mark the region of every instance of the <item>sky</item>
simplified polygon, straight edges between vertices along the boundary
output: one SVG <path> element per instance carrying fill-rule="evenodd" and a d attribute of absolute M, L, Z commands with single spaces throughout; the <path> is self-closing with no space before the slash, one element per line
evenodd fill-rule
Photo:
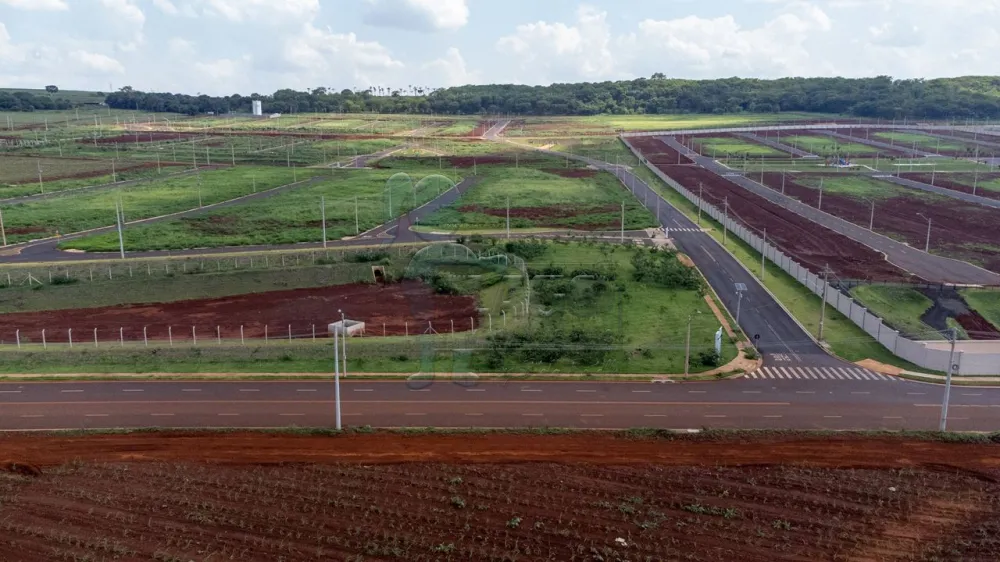
<path fill-rule="evenodd" d="M 0 87 L 40 88 L 53 83 L 61 88 L 107 91 L 128 85 L 140 90 L 216 95 L 270 93 L 278 89 L 438 87 L 490 83 L 541 84 L 629 79 L 660 73 L 679 78 L 819 76 L 923 78 L 1000 74 L 1000 0 L 511 0 L 0 0 Z"/>

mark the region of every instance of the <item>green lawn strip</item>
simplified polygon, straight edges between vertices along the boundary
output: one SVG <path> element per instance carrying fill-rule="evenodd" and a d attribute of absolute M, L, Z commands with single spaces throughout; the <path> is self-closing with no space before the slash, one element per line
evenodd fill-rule
<path fill-rule="evenodd" d="M 891 141 L 903 148 L 911 148 L 915 145 L 919 149 L 932 152 L 938 149 L 949 151 L 955 151 L 964 152 L 971 146 L 965 144 L 928 135 L 900 132 L 879 132 L 874 134 L 875 140 L 887 143 Z"/>
<path fill-rule="evenodd" d="M 433 130 L 431 134 L 445 136 L 463 136 L 472 133 L 478 125 L 479 121 L 477 120 L 463 120 L 465 119 L 452 122 L 443 128 Z"/>
<path fill-rule="evenodd" d="M 827 174 L 825 175 L 803 175 L 796 178 L 796 183 L 802 186 L 818 190 L 821 183 L 825 194 L 835 194 L 857 199 L 872 200 L 887 200 L 899 197 L 913 197 L 928 201 L 930 203 L 948 201 L 947 197 L 907 188 L 885 181 L 861 175 L 847 174 Z"/>
<path fill-rule="evenodd" d="M 490 169 L 481 174 L 484 178 L 452 205 L 438 211 L 423 222 L 424 226 L 450 228 L 495 229 L 505 228 L 508 199 L 511 207 L 511 228 L 533 228 L 544 226 L 590 229 L 621 228 L 621 203 L 625 202 L 625 229 L 639 229 L 654 226 L 655 222 L 651 214 L 628 194 L 610 172 L 601 172 L 593 177 L 569 178 L 531 168 L 512 169 L 507 167 Z"/>
<path fill-rule="evenodd" d="M 193 209 L 201 204 L 206 205 L 232 199 L 293 182 L 295 177 L 300 181 L 315 175 L 314 171 L 299 170 L 297 174 L 292 169 L 278 168 L 241 167 L 219 170 L 120 187 L 116 189 L 70 193 L 57 197 L 5 206 L 4 219 L 9 242 L 17 242 L 64 233 L 70 233 L 115 224 L 115 201 L 122 200 L 126 222 L 130 221 Z"/>
<path fill-rule="evenodd" d="M 740 140 L 731 138 L 709 137 L 696 137 L 691 140 L 700 146 L 700 153 L 714 157 L 728 155 L 765 156 L 787 156 L 787 154 L 765 145 Z"/>
<path fill-rule="evenodd" d="M 840 156 L 874 154 L 882 149 L 860 143 L 848 142 L 841 142 L 831 137 L 817 136 L 794 135 L 780 138 L 780 142 L 820 156 Z"/>
<path fill-rule="evenodd" d="M 321 198 L 325 198 L 326 240 L 335 240 L 347 236 L 366 231 L 429 201 L 452 186 L 452 179 L 435 174 L 407 176 L 388 170 L 333 169 L 321 172 L 316 182 L 263 199 L 194 216 L 125 228 L 125 249 L 134 251 L 215 247 L 227 246 L 291 244 L 301 242 L 318 242 L 323 239 Z M 108 233 L 65 242 L 62 247 L 91 251 L 113 251 L 118 247 L 117 233 Z"/>
<path fill-rule="evenodd" d="M 962 289 L 960 293 L 973 310 L 977 312 L 997 328 L 1000 329 L 1000 291 L 985 289 Z"/>
<path fill-rule="evenodd" d="M 854 362 L 868 358 L 909 370 L 926 370 L 895 356 L 835 308 L 828 306 L 824 326 L 824 341 L 829 345 L 832 352 L 843 359 Z M 821 299 L 770 261 L 766 261 L 764 284 L 777 300 L 785 306 L 796 320 L 815 336 L 818 332 Z M 693 220 L 697 220 L 697 207 L 657 177 L 635 159 L 632 164 L 637 175 L 664 197 L 669 203 Z M 759 271 L 761 254 L 742 242 L 729 235 L 726 249 L 752 272 Z M 721 243 L 723 238 L 720 224 L 703 214 L 702 225 L 712 230 L 708 233 Z"/>
<path fill-rule="evenodd" d="M 921 321 L 920 317 L 933 306 L 933 301 L 915 289 L 903 287 L 876 285 L 863 285 L 853 288 L 850 292 L 852 297 L 874 314 L 882 318 L 885 323 L 908 338 L 917 340 L 928 339 L 943 339 L 935 329 Z"/>
<path fill-rule="evenodd" d="M 107 185 L 113 182 L 120 182 L 140 180 L 154 180 L 163 175 L 173 174 L 188 169 L 182 166 L 172 166 L 164 165 L 158 170 L 154 168 L 135 168 L 101 176 L 82 178 L 75 178 L 49 181 L 45 181 L 40 185 L 37 181 L 8 185 L 0 185 L 0 199 L 20 197 L 42 193 L 48 193 L 71 190 L 89 187 Z"/>

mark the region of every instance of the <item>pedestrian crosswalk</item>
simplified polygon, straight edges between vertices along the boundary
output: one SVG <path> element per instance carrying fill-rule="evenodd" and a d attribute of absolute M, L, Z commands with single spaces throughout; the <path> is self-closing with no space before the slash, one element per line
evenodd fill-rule
<path fill-rule="evenodd" d="M 700 228 L 688 228 L 680 227 L 678 228 L 670 228 L 666 230 L 670 233 L 679 232 L 708 232 L 708 229 Z"/>
<path fill-rule="evenodd" d="M 878 381 L 900 381 L 895 377 L 885 375 L 861 368 L 843 367 L 763 367 L 745 375 L 745 378 L 756 379 L 797 379 L 826 380 L 855 380 Z"/>

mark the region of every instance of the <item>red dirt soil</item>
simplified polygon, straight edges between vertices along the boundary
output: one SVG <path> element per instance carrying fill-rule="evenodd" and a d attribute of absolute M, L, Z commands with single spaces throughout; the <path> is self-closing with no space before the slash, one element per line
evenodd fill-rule
<path fill-rule="evenodd" d="M 544 168 L 542 171 L 563 177 L 570 178 L 587 178 L 594 177 L 598 174 L 597 170 L 582 168 L 571 169 L 563 168 Z"/>
<path fill-rule="evenodd" d="M 403 335 L 408 321 L 410 333 L 422 333 L 430 321 L 440 332 L 450 327 L 450 321 L 455 320 L 457 329 L 469 329 L 469 318 L 478 316 L 475 300 L 472 296 L 435 295 L 430 288 L 414 280 L 388 285 L 355 284 L 248 294 L 219 298 L 83 309 L 12 313 L 3 315 L 3 324 L 0 328 L 0 340 L 8 342 L 15 340 L 15 330 L 20 330 L 21 341 L 41 341 L 41 331 L 45 329 L 47 342 L 67 342 L 69 327 L 74 330 L 74 341 L 92 340 L 95 327 L 100 341 L 119 341 L 119 328 L 124 328 L 124 339 L 141 342 L 145 326 L 150 339 L 168 340 L 168 326 L 172 326 L 174 341 L 192 340 L 191 326 L 195 326 L 200 339 L 213 339 L 219 326 L 223 338 L 239 338 L 241 324 L 246 338 L 263 338 L 267 325 L 271 337 L 287 337 L 289 324 L 296 336 L 310 335 L 314 323 L 318 334 L 325 334 L 327 324 L 340 319 L 336 311 L 341 308 L 348 318 L 368 322 L 368 335 L 381 335 L 384 322 L 386 335 Z"/>
<path fill-rule="evenodd" d="M 958 324 L 965 330 L 970 339 L 975 340 L 995 340 L 1000 339 L 1000 331 L 981 315 L 977 311 L 971 310 L 968 313 L 959 315 L 955 319 Z"/>
<path fill-rule="evenodd" d="M 705 201 L 722 209 L 724 198 L 728 198 L 729 209 L 735 219 L 758 231 L 766 228 L 768 240 L 802 265 L 815 272 L 820 271 L 827 265 L 842 279 L 863 279 L 883 281 L 898 281 L 913 280 L 912 276 L 887 262 L 882 254 L 848 238 L 818 225 L 809 220 L 764 199 L 704 168 L 691 166 L 660 166 L 662 170 L 680 184 L 697 194 L 699 185 L 704 187 Z"/>
<path fill-rule="evenodd" d="M 104 137 L 97 139 L 98 144 L 116 144 L 143 143 L 200 138 L 202 135 L 194 133 L 158 132 L 136 132 L 138 133 L 126 134 L 110 137 Z M 91 144 L 93 141 L 80 140 L 80 144 Z"/>
<path fill-rule="evenodd" d="M 911 172 L 909 173 L 905 172 L 900 174 L 902 178 L 933 185 L 939 187 L 965 193 L 972 194 L 974 179 L 971 174 L 968 174 L 968 185 L 965 181 L 966 174 L 962 174 L 963 178 L 963 183 L 952 180 L 953 174 L 948 174 L 942 173 L 936 174 Z M 975 191 L 975 195 L 987 198 L 996 199 L 1000 200 L 1000 192 L 994 190 L 978 188 Z M 979 182 L 988 182 L 1000 178 L 1000 173 L 981 173 L 979 176 Z"/>
<path fill-rule="evenodd" d="M 658 166 L 668 166 L 694 163 L 690 158 L 682 155 L 676 150 L 654 137 L 637 137 L 633 138 L 629 138 L 628 142 L 637 150 L 652 164 Z"/>
<path fill-rule="evenodd" d="M 489 129 L 492 125 L 486 121 L 480 121 L 472 131 L 464 136 L 468 138 L 473 138 L 482 137 Z"/>
<path fill-rule="evenodd" d="M 520 155 L 521 156 L 490 154 L 475 157 L 469 156 L 456 156 L 444 157 L 443 160 L 450 166 L 460 168 L 471 168 L 477 165 L 493 165 L 497 164 L 512 165 L 519 163 L 529 164 L 543 161 L 543 159 L 535 157 Z"/>
<path fill-rule="evenodd" d="M 996 234 L 996 227 L 1000 222 L 1000 210 L 913 190 L 913 194 L 876 201 L 874 227 L 876 231 L 901 239 L 914 247 L 923 248 L 926 242 L 927 222 L 919 213 L 931 218 L 932 225 L 931 252 L 978 264 L 990 270 L 1000 272 L 1000 239 Z M 823 197 L 823 211 L 865 227 L 869 224 L 871 213 L 870 202 L 825 191 Z M 786 194 L 812 206 L 818 205 L 818 190 L 797 184 L 796 178 L 819 176 L 814 174 L 786 174 L 785 183 Z M 782 173 L 766 173 L 764 183 L 771 188 L 780 191 Z M 904 192 L 910 188 L 898 187 Z"/>
<path fill-rule="evenodd" d="M 995 561 L 1000 553 L 995 537 L 1000 531 L 1000 459 L 995 445 L 970 445 L 853 437 L 817 438 L 628 439 L 600 433 L 553 436 L 503 435 L 407 435 L 383 433 L 329 437 L 242 433 L 142 433 L 131 435 L 80 436 L 7 434 L 0 439 L 0 457 L 33 473 L 0 478 L 0 559 L 36 562 L 58 559 L 191 560 L 291 561 L 364 559 L 437 560 L 685 560 L 709 562 L 940 560 Z"/>

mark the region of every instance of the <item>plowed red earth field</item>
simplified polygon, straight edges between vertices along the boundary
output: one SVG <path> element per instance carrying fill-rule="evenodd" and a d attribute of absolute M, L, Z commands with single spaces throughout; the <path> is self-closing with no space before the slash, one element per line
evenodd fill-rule
<path fill-rule="evenodd" d="M 929 560 L 994 561 L 1000 557 L 1000 462 L 996 445 L 966 445 L 857 437 L 694 440 L 628 439 L 611 435 L 415 435 L 383 434 L 318 437 L 272 434 L 164 434 L 88 436 L 7 435 L 0 442 L 0 456 L 11 473 L 0 477 L 0 559 L 27 562 L 58 560 L 177 560 L 304 561 L 308 560 L 617 561 L 672 560 L 754 562 L 839 560 L 848 561 Z"/>
<path fill-rule="evenodd" d="M 932 219 L 931 252 L 981 265 L 990 270 L 1000 272 L 1000 240 L 995 229 L 1000 223 L 1000 210 L 938 196 L 931 198 L 923 191 L 913 190 L 913 195 L 893 197 L 876 202 L 874 226 L 875 231 L 903 240 L 912 246 L 922 249 L 926 243 L 927 221 L 921 214 Z M 870 221 L 871 209 L 870 202 L 825 191 L 823 195 L 823 211 L 867 228 Z M 785 174 L 785 193 L 811 206 L 818 206 L 818 190 L 797 184 L 796 179 L 806 174 Z M 766 173 L 764 181 L 769 188 L 780 190 L 781 173 Z"/>
<path fill-rule="evenodd" d="M 827 265 L 840 277 L 846 279 L 866 279 L 886 281 L 913 280 L 911 276 L 886 261 L 881 253 L 839 234 L 824 228 L 803 217 L 776 205 L 742 188 L 704 168 L 692 166 L 659 166 L 667 175 L 696 194 L 702 185 L 707 202 L 721 209 L 727 199 L 732 218 L 760 232 L 766 228 L 768 239 L 797 262 L 815 272 L 821 271 Z"/>
<path fill-rule="evenodd" d="M 643 154 L 644 158 L 654 165 L 670 165 L 693 164 L 692 160 L 686 156 L 682 155 L 676 150 L 654 137 L 643 136 L 628 139 L 629 144 L 636 148 L 639 152 Z"/>
<path fill-rule="evenodd" d="M 96 140 L 100 144 L 117 144 L 142 143 L 175 140 L 185 140 L 202 136 L 194 133 L 149 132 L 140 132 L 138 133 L 124 134 L 111 137 L 103 137 Z M 87 140 L 80 140 L 81 143 L 88 144 Z"/>
<path fill-rule="evenodd" d="M 967 179 L 963 173 L 962 181 L 956 181 L 952 179 L 950 174 L 917 173 L 905 173 L 899 174 L 902 178 L 932 185 L 943 188 L 970 194 L 973 193 L 975 181 L 971 174 Z M 1000 192 L 988 189 L 983 189 L 976 184 L 975 195 L 986 198 L 996 199 L 1000 199 Z M 1000 178 L 1000 174 L 994 173 L 983 173 L 979 175 L 979 182 L 988 182 Z"/>
<path fill-rule="evenodd" d="M 7 342 L 15 340 L 15 330 L 20 330 L 21 341 L 41 342 L 41 331 L 45 329 L 47 342 L 67 342 L 69 337 L 68 329 L 72 327 L 74 341 L 92 341 L 95 327 L 101 341 L 119 341 L 119 329 L 123 327 L 125 340 L 142 341 L 144 326 L 150 339 L 167 340 L 171 332 L 175 341 L 193 339 L 192 325 L 200 339 L 215 338 L 219 327 L 222 338 L 239 338 L 241 324 L 246 338 L 264 338 L 266 325 L 271 337 L 287 337 L 289 324 L 295 336 L 311 335 L 311 326 L 316 324 L 318 333 L 325 334 L 327 324 L 339 320 L 338 308 L 350 319 L 368 322 L 369 335 L 381 335 L 383 323 L 386 335 L 402 335 L 407 329 L 425 331 L 428 321 L 440 331 L 450 327 L 451 319 L 463 329 L 469 326 L 469 318 L 478 316 L 474 297 L 434 294 L 430 288 L 416 281 L 406 281 L 388 285 L 355 284 L 248 294 L 221 298 L 95 308 L 3 314 L 0 339 Z"/>

